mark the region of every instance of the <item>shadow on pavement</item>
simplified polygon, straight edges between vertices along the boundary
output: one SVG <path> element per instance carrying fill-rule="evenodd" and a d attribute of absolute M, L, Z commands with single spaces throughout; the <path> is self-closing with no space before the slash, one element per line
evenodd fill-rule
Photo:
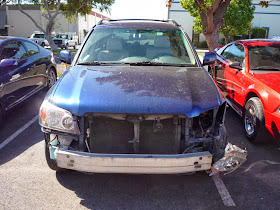
<path fill-rule="evenodd" d="M 117 174 L 92 174 L 92 175 L 71 171 L 64 172 L 57 172 L 56 174 L 58 182 L 67 189 L 74 191 L 81 200 L 80 204 L 89 209 L 190 209 L 192 208 L 197 209 L 199 204 L 199 209 L 210 209 L 212 208 L 223 207 L 223 203 L 218 193 L 212 180 L 205 172 L 201 172 L 190 175 L 139 175 Z"/>
<path fill-rule="evenodd" d="M 42 102 L 47 91 L 43 90 L 28 99 L 21 104 L 15 107 L 11 110 L 7 112 L 5 118 L 4 118 L 0 128 L 0 144 L 10 137 L 32 119 L 39 113 L 39 108 Z M 22 153 L 30 147 L 43 139 L 43 135 L 41 131 L 37 120 L 33 123 L 9 143 L 0 150 L 0 165 L 1 165 L 13 159 Z"/>

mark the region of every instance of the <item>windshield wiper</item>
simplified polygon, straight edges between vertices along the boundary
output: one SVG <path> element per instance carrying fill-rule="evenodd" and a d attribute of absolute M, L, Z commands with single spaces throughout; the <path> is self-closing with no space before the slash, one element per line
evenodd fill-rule
<path fill-rule="evenodd" d="M 77 63 L 77 65 L 92 65 L 96 66 L 105 64 L 109 64 L 107 63 L 103 63 L 95 61 L 91 62 L 85 62 Z"/>
<path fill-rule="evenodd" d="M 253 68 L 251 69 L 254 70 L 269 70 L 276 71 L 280 71 L 280 69 L 278 68 L 277 68 L 270 66 L 259 66 L 261 67 Z"/>
<path fill-rule="evenodd" d="M 167 63 L 155 62 L 147 61 L 144 61 L 140 62 L 132 62 L 126 63 L 124 64 L 128 64 L 132 66 L 176 66 L 183 67 L 188 65 L 186 64 L 177 64 Z"/>

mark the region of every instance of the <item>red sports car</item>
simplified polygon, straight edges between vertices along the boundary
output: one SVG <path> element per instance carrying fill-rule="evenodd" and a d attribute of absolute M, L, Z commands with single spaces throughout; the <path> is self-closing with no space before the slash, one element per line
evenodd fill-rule
<path fill-rule="evenodd" d="M 250 40 L 236 41 L 226 45 L 217 51 L 217 63 L 214 72 L 214 77 L 218 85 L 224 93 L 227 98 L 228 103 L 244 120 L 244 128 L 247 138 L 251 141 L 260 140 L 266 138 L 266 130 L 268 130 L 275 138 L 280 139 L 279 129 L 280 131 L 280 41 L 274 40 Z"/>

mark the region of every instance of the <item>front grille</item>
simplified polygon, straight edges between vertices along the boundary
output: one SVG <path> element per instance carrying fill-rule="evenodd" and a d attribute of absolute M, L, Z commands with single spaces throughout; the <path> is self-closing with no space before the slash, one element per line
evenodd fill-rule
<path fill-rule="evenodd" d="M 130 120 L 120 120 L 107 117 L 92 117 L 91 120 L 87 119 L 88 128 L 90 132 L 88 141 L 90 149 L 90 152 L 97 153 L 126 154 L 138 153 L 143 154 L 178 154 L 178 144 L 185 144 L 184 143 L 184 125 L 185 119 L 180 119 L 179 122 L 182 127 L 180 130 L 180 135 L 176 138 L 177 135 L 176 132 L 178 126 L 174 122 L 174 117 L 171 118 L 160 120 L 161 125 L 162 123 L 163 128 L 159 130 L 155 129 L 155 124 L 159 120 L 141 120 L 139 129 L 140 127 L 138 150 L 136 153 L 132 140 L 133 140 L 135 136 L 135 130 L 134 123 Z M 178 143 L 178 137 L 181 141 Z"/>
<path fill-rule="evenodd" d="M 54 40 L 54 43 L 57 44 L 62 44 L 62 40 Z"/>

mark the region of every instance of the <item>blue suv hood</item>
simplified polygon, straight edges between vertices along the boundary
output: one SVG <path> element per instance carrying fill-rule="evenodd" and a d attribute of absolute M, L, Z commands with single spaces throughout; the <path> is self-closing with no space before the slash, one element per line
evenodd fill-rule
<path fill-rule="evenodd" d="M 189 117 L 197 116 L 202 112 L 217 107 L 222 104 L 224 100 L 212 79 L 205 70 L 201 68 L 158 66 L 95 66 L 91 67 L 83 66 L 75 66 L 69 68 L 63 75 L 52 90 L 48 95 L 48 100 L 55 105 L 71 112 L 72 114 L 80 116 L 90 112 L 101 113 L 116 113 L 171 114 L 185 114 Z"/>

